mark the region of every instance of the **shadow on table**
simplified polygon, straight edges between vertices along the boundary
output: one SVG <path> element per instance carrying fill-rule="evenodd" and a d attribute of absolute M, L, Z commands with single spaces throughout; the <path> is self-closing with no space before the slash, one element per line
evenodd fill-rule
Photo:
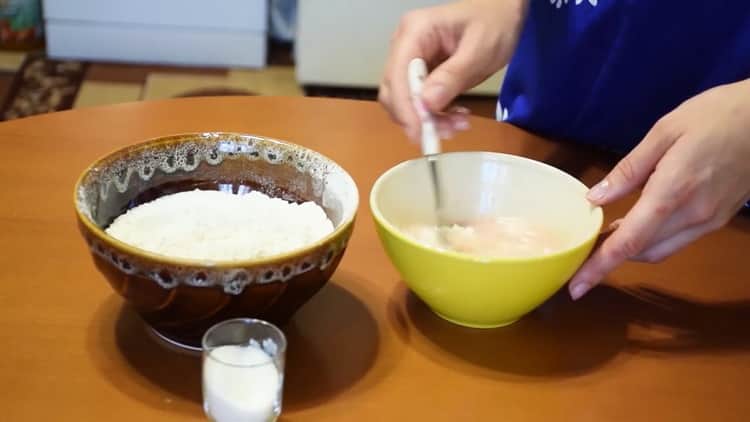
<path fill-rule="evenodd" d="M 347 388 L 361 378 L 373 364 L 379 345 L 378 327 L 365 305 L 343 288 L 329 282 L 309 303 L 305 305 L 283 329 L 288 341 L 285 377 L 284 410 L 291 410 L 308 407 L 327 400 Z M 120 390 L 153 407 L 174 410 L 168 397 L 172 395 L 198 404 L 202 403 L 201 384 L 201 363 L 199 355 L 177 351 L 168 347 L 151 335 L 146 325 L 132 308 L 123 304 L 119 298 L 114 295 L 100 307 L 95 316 L 90 331 L 89 348 L 90 354 L 105 378 Z M 118 359 L 130 369 L 116 368 Z M 197 405 L 192 411 L 203 412 Z M 344 311 L 347 318 L 340 317 Z"/>
<path fill-rule="evenodd" d="M 453 356 L 450 360 L 432 350 L 422 351 L 447 365 L 455 365 L 467 362 L 490 370 L 497 374 L 512 374 L 542 379 L 580 375 L 591 371 L 607 362 L 621 352 L 662 353 L 730 352 L 750 349 L 750 339 L 747 335 L 747 326 L 750 322 L 750 301 L 706 303 L 646 288 L 622 289 L 605 285 L 599 286 L 578 302 L 574 303 L 567 297 L 567 290 L 563 289 L 535 311 L 508 327 L 484 330 L 461 327 L 440 319 L 401 282 L 390 300 L 401 304 L 390 309 L 404 309 L 409 322 L 432 346 Z"/>
<path fill-rule="evenodd" d="M 750 209 L 743 209 L 736 217 L 731 220 L 729 224 L 734 228 L 744 231 L 746 233 L 750 233 Z"/>
<path fill-rule="evenodd" d="M 203 410 L 196 404 L 201 402 L 200 371 L 200 359 L 194 356 L 174 352 L 167 349 L 153 338 L 144 322 L 131 307 L 127 306 L 119 296 L 112 294 L 99 307 L 92 316 L 88 332 L 87 349 L 91 361 L 100 372 L 100 376 L 123 393 L 150 407 L 172 412 L 188 414 L 199 414 Z"/>
<path fill-rule="evenodd" d="M 379 328 L 376 321 L 366 306 L 355 295 L 336 284 L 329 283 L 312 300 L 301 309 L 284 329 L 288 340 L 288 346 L 285 377 L 284 409 L 292 411 L 314 406 L 329 400 L 334 396 L 346 390 L 362 378 L 374 364 L 381 342 Z M 343 285 L 348 285 L 347 280 L 348 275 L 340 271 L 333 277 Z"/>
<path fill-rule="evenodd" d="M 541 161 L 560 169 L 573 176 L 587 183 L 592 184 L 596 182 L 618 163 L 623 155 L 589 146 L 567 142 L 557 141 L 552 143 L 526 142 L 522 144 L 517 154 Z"/>

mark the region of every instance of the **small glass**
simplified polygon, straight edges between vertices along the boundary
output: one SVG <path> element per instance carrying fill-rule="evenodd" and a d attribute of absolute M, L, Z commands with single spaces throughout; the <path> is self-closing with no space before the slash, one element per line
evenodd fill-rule
<path fill-rule="evenodd" d="M 205 334 L 202 341 L 203 352 L 202 377 L 204 410 L 209 419 L 216 422 L 260 422 L 275 421 L 281 412 L 286 343 L 286 339 L 281 330 L 272 324 L 261 320 L 248 318 L 240 318 L 224 321 L 213 326 Z"/>

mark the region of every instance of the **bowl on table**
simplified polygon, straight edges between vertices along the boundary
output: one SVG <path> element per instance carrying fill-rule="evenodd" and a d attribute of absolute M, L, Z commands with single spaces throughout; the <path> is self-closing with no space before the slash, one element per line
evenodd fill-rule
<path fill-rule="evenodd" d="M 427 159 L 421 158 L 401 163 L 387 171 L 375 182 L 370 197 L 370 204 L 378 233 L 388 255 L 409 288 L 438 315 L 452 322 L 469 327 L 486 328 L 508 325 L 540 305 L 565 284 L 590 253 L 603 222 L 602 209 L 591 205 L 585 198 L 587 187 L 572 176 L 544 163 L 513 155 L 484 152 L 458 152 L 438 155 L 437 166 L 443 207 L 441 212 L 444 222 L 466 222 L 488 217 L 519 217 L 542 223 L 565 238 L 564 246 L 554 251 L 516 257 L 482 256 L 432 246 L 417 240 L 404 229 L 411 224 L 423 222 L 436 223 L 433 189 Z"/>
<path fill-rule="evenodd" d="M 111 153 L 91 164 L 80 176 L 74 188 L 74 202 L 79 228 L 90 249 L 95 265 L 111 285 L 140 315 L 158 336 L 181 347 L 198 350 L 203 333 L 217 322 L 238 317 L 255 317 L 282 325 L 328 281 L 342 257 L 353 229 L 358 202 L 357 187 L 348 173 L 332 160 L 316 152 L 294 144 L 249 135 L 230 133 L 192 133 L 152 139 Z M 195 189 L 231 190 L 236 193 L 257 190 L 270 196 L 296 202 L 313 201 L 322 207 L 334 227 L 333 232 L 321 239 L 298 249 L 263 258 L 239 260 L 204 260 L 177 258 L 147 251 L 119 241 L 104 231 L 110 223 L 126 210 L 164 195 Z"/>

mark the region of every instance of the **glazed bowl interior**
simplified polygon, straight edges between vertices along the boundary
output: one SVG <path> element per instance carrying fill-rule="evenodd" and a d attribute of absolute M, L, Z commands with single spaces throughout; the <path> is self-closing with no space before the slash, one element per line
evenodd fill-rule
<path fill-rule="evenodd" d="M 410 236 L 406 229 L 413 224 L 437 225 L 433 187 L 428 159 L 420 158 L 399 164 L 387 171 L 376 181 L 370 195 L 370 204 L 378 233 L 388 255 L 409 288 L 440 316 L 461 325 L 486 328 L 510 324 L 535 308 L 560 288 L 583 262 L 592 248 L 602 224 L 602 210 L 586 200 L 587 187 L 575 178 L 549 165 L 519 156 L 485 152 L 461 152 L 438 155 L 436 164 L 443 207 L 441 223 L 469 225 L 478 220 L 495 217 L 519 218 L 555 233 L 563 242 L 558 249 L 520 256 L 491 256 L 473 255 L 423 243 Z"/>
<path fill-rule="evenodd" d="M 134 249 L 114 239 L 103 231 L 120 215 L 129 209 L 168 194 L 196 189 L 219 190 L 240 194 L 256 190 L 271 196 L 294 202 L 313 201 L 322 207 L 336 230 L 352 221 L 357 209 L 358 197 L 356 185 L 346 171 L 329 159 L 317 153 L 292 144 L 248 135 L 221 133 L 207 133 L 192 135 L 179 135 L 155 140 L 117 151 L 95 162 L 81 177 L 76 186 L 76 207 L 84 222 L 99 235 L 125 249 Z M 163 255 L 160 259 L 182 263 L 188 260 Z M 139 251 L 144 255 L 158 256 L 153 252 Z"/>

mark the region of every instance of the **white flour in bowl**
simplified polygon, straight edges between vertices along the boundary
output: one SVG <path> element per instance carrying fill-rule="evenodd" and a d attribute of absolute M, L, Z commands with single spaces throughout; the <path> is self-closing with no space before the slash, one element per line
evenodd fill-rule
<path fill-rule="evenodd" d="M 294 250 L 311 244 L 331 233 L 334 227 L 321 207 L 313 202 L 298 204 L 267 196 L 259 192 L 252 192 L 242 195 L 210 190 L 193 190 L 164 196 L 133 208 L 119 217 L 105 230 L 108 234 L 124 242 L 151 252 L 178 258 L 206 260 L 238 260 L 262 258 Z"/>

